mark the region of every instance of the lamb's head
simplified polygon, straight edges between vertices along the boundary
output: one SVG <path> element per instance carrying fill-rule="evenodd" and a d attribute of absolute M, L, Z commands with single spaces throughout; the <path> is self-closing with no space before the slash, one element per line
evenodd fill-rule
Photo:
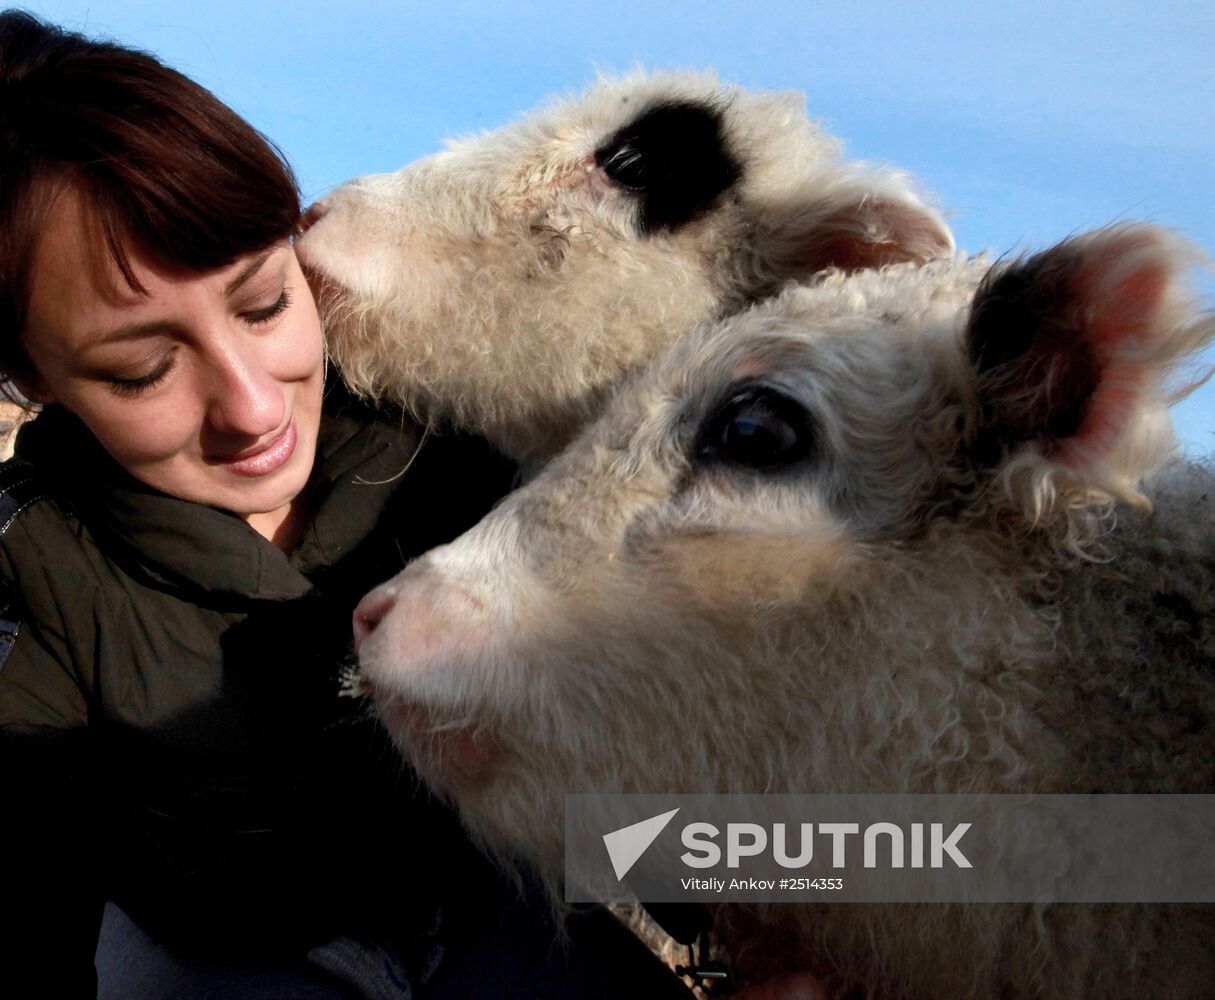
<path fill-rule="evenodd" d="M 973 791 L 1033 787 L 1059 760 L 1030 710 L 1051 648 L 1050 626 L 1033 598 L 1042 573 L 1080 544 L 1113 495 L 1134 499 L 1136 482 L 1162 454 L 1160 383 L 1174 362 L 1213 334 L 1179 281 L 1189 250 L 1165 231 L 1138 225 L 1099 231 L 1012 266 L 957 260 L 828 278 L 691 333 L 617 395 L 603 417 L 530 482 L 458 541 L 429 553 L 365 599 L 356 615 L 363 675 L 376 692 L 385 723 L 425 776 L 455 799 L 472 828 L 538 862 L 560 863 L 561 793 L 595 791 Z"/>
<path fill-rule="evenodd" d="M 333 357 L 354 389 L 480 431 L 516 458 L 550 455 L 596 412 L 613 384 L 698 323 L 722 315 L 830 266 L 854 269 L 901 261 L 921 261 L 950 252 L 953 239 L 938 213 L 923 204 L 904 176 L 841 161 L 839 143 L 808 120 L 797 95 L 747 92 L 706 75 L 668 74 L 604 81 L 581 97 L 545 109 L 498 131 L 463 141 L 394 173 L 362 178 L 339 188 L 324 200 L 325 212 L 298 242 L 301 258 L 314 276 Z"/>

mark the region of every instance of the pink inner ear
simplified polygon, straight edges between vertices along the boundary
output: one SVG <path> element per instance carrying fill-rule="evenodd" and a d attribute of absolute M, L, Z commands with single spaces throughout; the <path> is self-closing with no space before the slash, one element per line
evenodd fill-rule
<path fill-rule="evenodd" d="M 1132 362 L 1115 362 L 1103 370 L 1101 381 L 1093 395 L 1081 425 L 1075 434 L 1059 443 L 1054 456 L 1071 467 L 1080 467 L 1101 460 L 1111 452 L 1122 431 L 1133 417 L 1137 404 L 1141 398 L 1146 374 L 1143 366 Z"/>
<path fill-rule="evenodd" d="M 1208 325 L 1184 282 L 1188 267 L 1199 259 L 1192 247 L 1163 229 L 1147 224 L 1115 226 L 1069 240 L 1020 262 L 992 269 L 975 296 L 967 331 L 967 349 L 976 368 L 982 410 L 977 450 L 1008 453 L 1024 444 L 1035 443 L 1039 453 L 1079 469 L 1108 462 L 1117 448 L 1142 436 L 1145 421 L 1154 413 L 1160 387 L 1172 364 L 1215 330 L 1215 323 Z"/>
<path fill-rule="evenodd" d="M 1136 241 L 1124 240 L 1121 245 L 1106 252 L 1104 260 L 1083 269 L 1073 284 L 1079 301 L 1091 303 L 1087 311 L 1091 318 L 1090 338 L 1096 348 L 1117 352 L 1129 339 L 1143 345 L 1150 335 L 1152 320 L 1165 295 L 1169 281 L 1169 270 L 1161 260 L 1144 261 L 1133 271 L 1124 275 L 1108 275 L 1103 272 L 1111 266 L 1118 267 L 1118 257 L 1151 250 L 1150 241 L 1142 239 Z"/>
<path fill-rule="evenodd" d="M 843 208 L 812 226 L 800 242 L 792 271 L 809 274 L 833 267 L 846 271 L 852 271 L 905 262 L 921 263 L 952 252 L 952 239 L 926 208 L 889 201 L 866 200 Z"/>
<path fill-rule="evenodd" d="M 1149 253 L 1160 246 L 1158 241 L 1148 234 L 1124 236 L 1103 252 L 1097 263 L 1081 268 L 1072 285 L 1078 301 L 1087 303 L 1084 333 L 1092 348 L 1102 374 L 1077 433 L 1057 445 L 1056 457 L 1074 467 L 1102 460 L 1111 452 L 1123 430 L 1132 421 L 1150 374 L 1148 358 L 1159 309 L 1169 286 L 1169 270 L 1163 259 L 1145 260 L 1128 273 L 1116 274 L 1128 255 Z"/>

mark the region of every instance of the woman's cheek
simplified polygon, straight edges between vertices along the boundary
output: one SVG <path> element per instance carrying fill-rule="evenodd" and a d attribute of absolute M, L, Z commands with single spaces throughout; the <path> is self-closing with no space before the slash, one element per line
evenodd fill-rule
<path fill-rule="evenodd" d="M 118 464 L 138 478 L 140 470 L 169 462 L 176 458 L 194 455 L 201 461 L 200 432 L 202 422 L 194 393 L 168 392 L 150 400 L 116 398 L 89 414 L 77 413 L 98 441 Z"/>

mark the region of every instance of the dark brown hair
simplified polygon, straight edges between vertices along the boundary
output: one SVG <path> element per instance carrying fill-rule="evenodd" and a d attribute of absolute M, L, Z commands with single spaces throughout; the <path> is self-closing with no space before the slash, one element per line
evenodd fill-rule
<path fill-rule="evenodd" d="M 293 172 L 276 146 L 208 91 L 146 53 L 59 29 L 18 10 L 0 12 L 0 372 L 22 372 L 26 366 L 17 340 L 26 322 L 33 252 L 56 191 L 65 183 L 77 184 L 96 212 L 109 252 L 131 288 L 142 293 L 127 256 L 130 246 L 158 261 L 200 271 L 214 269 L 287 238 L 300 220 L 299 190 Z"/>

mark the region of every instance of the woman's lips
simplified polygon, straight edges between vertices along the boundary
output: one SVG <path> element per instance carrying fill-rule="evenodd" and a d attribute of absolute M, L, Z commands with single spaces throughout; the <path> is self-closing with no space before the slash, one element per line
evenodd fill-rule
<path fill-rule="evenodd" d="M 293 455 L 297 442 L 296 426 L 293 418 L 282 432 L 259 450 L 242 458 L 225 461 L 222 465 L 235 474 L 248 477 L 259 477 L 273 472 L 285 464 Z"/>

